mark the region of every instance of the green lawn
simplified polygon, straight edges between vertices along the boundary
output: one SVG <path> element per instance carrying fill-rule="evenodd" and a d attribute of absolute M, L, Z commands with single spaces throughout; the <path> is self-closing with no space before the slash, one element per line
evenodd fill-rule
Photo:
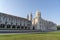
<path fill-rule="evenodd" d="M 59 31 L 57 32 L 50 32 L 46 33 L 34 34 L 19 34 L 7 35 L 0 35 L 0 40 L 60 40 L 60 32 Z"/>

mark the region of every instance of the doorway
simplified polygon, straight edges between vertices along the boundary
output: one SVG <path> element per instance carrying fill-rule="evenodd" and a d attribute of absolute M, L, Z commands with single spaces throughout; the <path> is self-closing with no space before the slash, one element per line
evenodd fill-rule
<path fill-rule="evenodd" d="M 33 30 L 35 30 L 35 27 L 33 25 Z"/>

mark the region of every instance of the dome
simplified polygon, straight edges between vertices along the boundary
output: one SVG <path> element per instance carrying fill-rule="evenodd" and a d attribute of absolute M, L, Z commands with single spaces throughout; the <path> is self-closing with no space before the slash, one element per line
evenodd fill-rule
<path fill-rule="evenodd" d="M 39 11 L 40 10 L 36 11 L 36 17 L 40 16 L 39 17 L 41 16 L 41 12 Z"/>

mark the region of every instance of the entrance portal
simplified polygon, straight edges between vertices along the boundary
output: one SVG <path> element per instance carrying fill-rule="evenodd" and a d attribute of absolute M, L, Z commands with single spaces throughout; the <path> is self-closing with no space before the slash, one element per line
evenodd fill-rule
<path fill-rule="evenodd" d="M 35 27 L 33 25 L 33 30 L 35 30 Z"/>

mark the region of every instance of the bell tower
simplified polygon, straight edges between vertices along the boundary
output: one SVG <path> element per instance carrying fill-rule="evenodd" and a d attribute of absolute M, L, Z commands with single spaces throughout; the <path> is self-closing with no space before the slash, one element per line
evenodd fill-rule
<path fill-rule="evenodd" d="M 41 17 L 41 13 L 38 9 L 38 11 L 36 11 L 35 20 L 35 26 L 36 24 L 35 28 L 36 26 L 36 30 L 40 30 L 40 25 Z"/>

